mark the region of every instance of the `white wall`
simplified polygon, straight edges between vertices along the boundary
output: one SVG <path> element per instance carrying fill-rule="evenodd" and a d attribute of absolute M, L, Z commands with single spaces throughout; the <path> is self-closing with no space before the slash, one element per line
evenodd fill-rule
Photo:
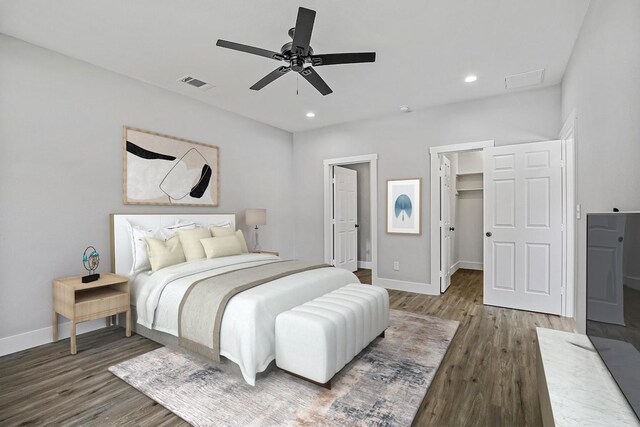
<path fill-rule="evenodd" d="M 582 205 L 583 217 L 578 223 L 577 304 L 576 318 L 578 330 L 584 333 L 585 327 L 586 293 L 586 212 L 610 212 L 615 206 L 623 210 L 640 210 L 640 2 L 636 0 L 592 0 L 566 71 L 562 85 L 562 116 L 564 121 L 575 107 L 578 116 L 577 137 L 577 201 Z"/>
<path fill-rule="evenodd" d="M 371 196 L 370 189 L 370 167 L 369 163 L 359 163 L 355 164 L 345 165 L 343 167 L 357 171 L 357 219 L 359 227 L 358 230 L 358 262 L 371 262 L 371 226 L 370 203 Z"/>
<path fill-rule="evenodd" d="M 323 160 L 378 152 L 378 235 L 379 277 L 424 284 L 429 282 L 430 265 L 428 201 L 429 197 L 429 167 L 428 146 L 494 139 L 498 145 L 556 139 L 560 126 L 560 87 L 555 86 L 535 90 L 511 93 L 506 95 L 373 119 L 343 124 L 310 131 L 295 133 L 293 149 L 295 193 L 295 248 L 297 258 L 319 261 L 323 261 Z M 386 235 L 385 230 L 385 196 L 387 179 L 422 177 L 422 236 Z M 393 271 L 394 260 L 400 261 L 400 271 Z"/>
<path fill-rule="evenodd" d="M 483 155 L 482 151 L 469 151 L 467 152 L 463 152 L 459 154 L 459 173 L 483 173 Z"/>
<path fill-rule="evenodd" d="M 267 208 L 269 223 L 260 230 L 264 248 L 278 250 L 285 257 L 293 256 L 292 172 L 292 138 L 291 134 L 158 88 L 20 41 L 6 36 L 0 35 L 0 200 L 0 338 L 51 327 L 51 280 L 57 277 L 85 273 L 80 258 L 86 246 L 94 245 L 102 255 L 99 271 L 109 271 L 110 263 L 108 214 L 112 212 L 204 212 L 239 213 L 240 227 L 244 224 L 243 212 L 247 205 Z M 124 206 L 122 202 L 122 125 L 128 125 L 220 146 L 220 207 L 216 209 L 142 206 Z"/>

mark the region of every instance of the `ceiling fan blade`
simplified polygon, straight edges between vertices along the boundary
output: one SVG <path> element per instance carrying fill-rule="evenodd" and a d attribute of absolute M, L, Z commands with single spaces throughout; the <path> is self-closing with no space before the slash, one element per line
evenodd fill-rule
<path fill-rule="evenodd" d="M 277 60 L 283 60 L 284 58 L 280 53 L 273 51 L 268 50 L 246 45 L 219 39 L 216 44 L 218 46 L 247 53 L 265 57 Z"/>
<path fill-rule="evenodd" d="M 264 77 L 252 86 L 249 88 L 256 91 L 261 89 L 267 85 L 271 83 L 280 77 L 291 71 L 290 67 L 281 66 Z"/>
<path fill-rule="evenodd" d="M 357 63 L 366 63 L 375 62 L 376 54 L 375 52 L 363 52 L 359 53 L 335 53 L 329 54 L 311 55 L 311 62 L 313 66 L 333 65 Z"/>
<path fill-rule="evenodd" d="M 300 56 L 305 56 L 309 53 L 309 48 L 316 12 L 312 10 L 301 7 L 299 7 L 294 33 L 292 47 L 292 52 Z"/>
<path fill-rule="evenodd" d="M 299 73 L 324 96 L 325 96 L 333 92 L 332 90 L 313 68 L 307 67 L 300 71 Z"/>

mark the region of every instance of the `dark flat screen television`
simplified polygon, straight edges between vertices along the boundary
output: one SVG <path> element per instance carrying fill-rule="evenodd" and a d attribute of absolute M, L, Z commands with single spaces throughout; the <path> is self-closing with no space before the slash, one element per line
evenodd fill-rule
<path fill-rule="evenodd" d="M 587 214 L 587 335 L 637 416 L 640 418 L 640 213 L 612 213 L 608 214 Z"/>

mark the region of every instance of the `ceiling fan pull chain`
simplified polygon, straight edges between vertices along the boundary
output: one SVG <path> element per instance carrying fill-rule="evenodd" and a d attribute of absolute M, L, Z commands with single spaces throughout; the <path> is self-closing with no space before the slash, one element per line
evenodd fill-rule
<path fill-rule="evenodd" d="M 299 73 L 296 77 L 296 95 L 299 95 Z"/>

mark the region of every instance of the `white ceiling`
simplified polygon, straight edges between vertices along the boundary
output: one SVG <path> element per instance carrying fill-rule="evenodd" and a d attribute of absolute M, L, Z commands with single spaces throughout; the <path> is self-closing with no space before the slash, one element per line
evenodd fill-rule
<path fill-rule="evenodd" d="M 397 113 L 399 105 L 408 104 L 414 109 L 506 93 L 503 80 L 506 75 L 542 68 L 546 69 L 544 86 L 560 83 L 588 5 L 589 0 L 408 0 L 404 1 L 358 0 L 341 1 L 241 0 L 0 0 L 0 32 L 138 79 L 292 132 L 360 119 Z M 377 51 L 376 63 L 317 67 L 317 71 L 335 92 L 324 98 L 303 79 L 299 78 L 299 95 L 296 94 L 296 73 L 290 73 L 258 92 L 249 90 L 250 86 L 283 63 L 217 47 L 214 42 L 220 38 L 277 51 L 289 38 L 286 31 L 294 25 L 299 5 L 318 11 L 311 43 L 316 53 Z M 187 74 L 216 85 L 213 89 L 203 92 L 175 81 Z M 479 80 L 472 84 L 463 84 L 464 77 L 473 72 Z M 310 120 L 305 117 L 306 111 L 315 111 L 316 117 Z"/>

